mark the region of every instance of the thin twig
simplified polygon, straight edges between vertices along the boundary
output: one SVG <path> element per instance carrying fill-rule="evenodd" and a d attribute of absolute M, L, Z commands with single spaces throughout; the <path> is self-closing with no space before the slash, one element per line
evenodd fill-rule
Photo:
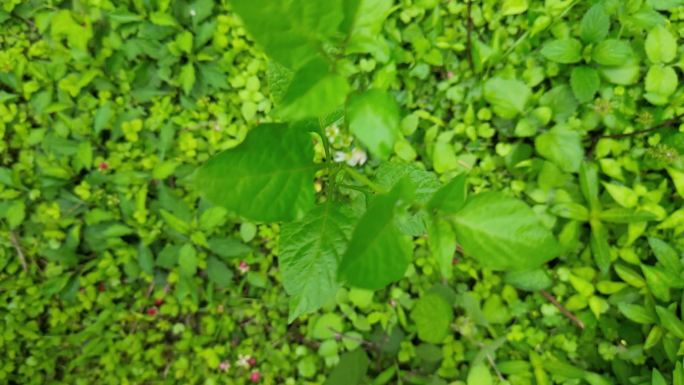
<path fill-rule="evenodd" d="M 494 360 L 490 354 L 486 354 L 487 359 L 490 365 L 493 369 L 497 375 L 497 376 L 501 382 L 505 382 L 506 380 L 502 373 L 501 372 L 498 368 Z"/>
<path fill-rule="evenodd" d="M 24 271 L 28 273 L 28 266 L 25 255 L 17 238 L 15 233 L 11 230 L 9 233 L 9 238 L 18 255 L 19 259 Z"/>
<path fill-rule="evenodd" d="M 581 329 L 584 329 L 585 326 L 583 322 L 579 319 L 571 312 L 558 302 L 556 298 L 545 290 L 540 290 L 540 293 L 550 302 L 563 314 L 574 323 Z"/>
<path fill-rule="evenodd" d="M 673 127 L 677 123 L 679 123 L 684 115 L 680 115 L 673 118 L 660 123 L 652 127 L 646 129 L 634 131 L 629 133 L 622 133 L 605 135 L 595 136 L 586 139 L 590 140 L 589 149 L 587 153 L 589 157 L 593 154 L 595 147 L 600 139 L 619 139 L 642 135 L 664 128 L 669 127 Z"/>
<path fill-rule="evenodd" d="M 375 345 L 371 342 L 357 337 L 346 335 L 337 331 L 333 328 L 331 327 L 327 327 L 330 331 L 334 332 L 335 338 L 337 340 L 347 339 L 350 340 L 355 341 L 371 349 L 375 349 Z"/>

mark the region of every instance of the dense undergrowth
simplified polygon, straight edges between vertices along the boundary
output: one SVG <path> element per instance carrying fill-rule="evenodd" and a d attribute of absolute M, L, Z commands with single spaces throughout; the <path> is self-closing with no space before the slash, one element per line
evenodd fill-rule
<path fill-rule="evenodd" d="M 404 279 L 383 290 L 342 289 L 321 310 L 288 323 L 288 304 L 278 264 L 279 225 L 249 223 L 200 199 L 191 178 L 196 168 L 221 150 L 237 146 L 255 124 L 272 120 L 273 101 L 282 91 L 277 69 L 254 44 L 226 1 L 25 1 L 0 1 L 0 301 L 0 383 L 19 384 L 247 384 L 425 384 L 601 384 L 650 385 L 684 384 L 684 329 L 683 314 L 684 188 L 684 87 L 679 86 L 684 64 L 684 5 L 680 0 L 576 1 L 563 0 L 396 1 L 378 39 L 343 64 L 355 88 L 371 86 L 389 90 L 401 106 L 401 138 L 395 143 L 390 160 L 433 171 L 443 183 L 464 172 L 472 192 L 498 191 L 525 200 L 557 238 L 564 252 L 535 275 L 518 276 L 489 270 L 455 247 L 452 266 L 440 266 L 432 256 L 426 237 L 414 237 L 414 257 Z M 372 175 L 384 167 L 345 131 L 344 125 L 330 125 L 326 131 L 337 160 Z M 580 179 L 596 170 L 593 195 Z M 368 373 L 353 383 L 354 371 L 368 366 Z"/>

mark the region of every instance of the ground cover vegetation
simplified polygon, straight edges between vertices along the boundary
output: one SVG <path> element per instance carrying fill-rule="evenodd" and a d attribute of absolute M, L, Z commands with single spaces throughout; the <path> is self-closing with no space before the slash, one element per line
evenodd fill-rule
<path fill-rule="evenodd" d="M 684 3 L 680 0 L 492 0 L 170 1 L 31 1 L 3 0 L 0 4 L 0 361 L 0 382 L 14 384 L 166 383 L 211 384 L 539 384 L 684 385 L 683 257 L 684 245 L 684 88 L 678 85 L 683 69 Z"/>

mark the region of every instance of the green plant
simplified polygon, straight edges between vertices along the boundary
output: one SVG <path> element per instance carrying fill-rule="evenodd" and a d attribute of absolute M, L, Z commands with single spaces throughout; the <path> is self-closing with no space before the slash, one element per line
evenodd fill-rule
<path fill-rule="evenodd" d="M 290 80 L 273 79 L 283 92 L 274 112 L 276 118 L 290 123 L 266 123 L 253 128 L 243 143 L 214 157 L 198 170 L 195 183 L 207 200 L 256 222 L 283 222 L 279 258 L 285 289 L 291 296 L 290 320 L 318 309 L 335 295 L 340 282 L 366 289 L 379 289 L 402 278 L 412 259 L 412 236 L 428 235 L 431 248 L 445 276 L 449 276 L 449 269 L 456 242 L 483 265 L 495 270 L 532 270 L 558 255 L 559 247 L 552 233 L 524 202 L 501 193 L 489 192 L 468 197 L 465 175 L 458 175 L 442 187 L 435 175 L 402 163 L 381 164 L 374 179 L 351 167 L 334 163 L 325 129 L 332 124 L 343 124 L 378 160 L 386 159 L 392 152 L 400 134 L 400 111 L 392 93 L 382 88 L 362 86 L 352 92 L 354 79 L 345 75 L 346 56 L 361 52 L 375 53 L 376 46 L 383 43 L 375 36 L 391 7 L 392 2 L 383 0 L 272 3 L 265 1 L 234 1 L 234 7 L 255 39 L 281 68 L 278 72 Z M 325 160 L 321 163 L 314 162 L 314 146 L 310 133 L 315 133 L 323 147 Z M 315 192 L 313 182 L 315 176 L 324 177 L 325 188 L 318 197 Z"/>

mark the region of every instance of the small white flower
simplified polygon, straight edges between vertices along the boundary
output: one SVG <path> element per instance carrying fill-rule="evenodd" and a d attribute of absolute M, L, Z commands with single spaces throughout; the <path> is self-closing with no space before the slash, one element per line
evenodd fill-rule
<path fill-rule="evenodd" d="M 367 160 L 367 156 L 366 152 L 361 149 L 355 148 L 352 151 L 351 155 L 347 161 L 347 163 L 351 166 L 364 165 Z"/>
<path fill-rule="evenodd" d="M 249 368 L 250 366 L 250 362 L 249 362 L 251 357 L 248 355 L 244 355 L 240 354 L 236 363 L 237 366 L 245 368 Z"/>
<path fill-rule="evenodd" d="M 335 162 L 344 162 L 348 161 L 349 158 L 348 154 L 345 153 L 341 151 L 336 151 L 333 158 Z"/>
<path fill-rule="evenodd" d="M 196 12 L 194 8 L 189 10 L 191 11 L 189 12 L 191 17 L 195 17 L 196 16 Z"/>

